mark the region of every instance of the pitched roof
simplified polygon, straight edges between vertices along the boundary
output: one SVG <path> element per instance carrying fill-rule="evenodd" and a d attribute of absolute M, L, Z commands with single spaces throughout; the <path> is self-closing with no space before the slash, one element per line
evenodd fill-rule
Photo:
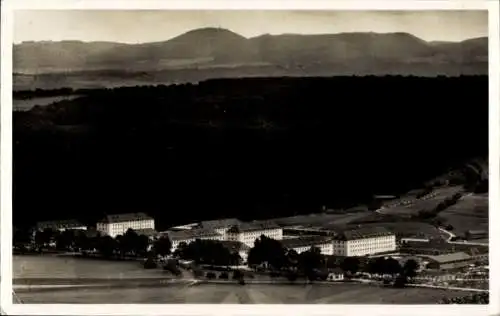
<path fill-rule="evenodd" d="M 78 221 L 73 219 L 68 219 L 70 220 L 62 220 L 46 221 L 38 222 L 36 225 L 37 229 L 42 229 L 49 228 L 56 229 L 65 228 L 69 228 L 84 227 L 85 225 Z"/>
<path fill-rule="evenodd" d="M 149 237 L 158 235 L 158 232 L 155 230 L 151 228 L 147 228 L 143 229 L 135 229 L 134 231 L 139 235 L 144 235 Z"/>
<path fill-rule="evenodd" d="M 187 240 L 206 237 L 214 237 L 219 236 L 221 235 L 211 229 L 199 228 L 201 229 L 194 229 L 178 231 L 168 231 L 160 233 L 160 235 L 162 235 L 167 234 L 170 239 L 173 240 Z"/>
<path fill-rule="evenodd" d="M 241 221 L 236 218 L 229 218 L 225 219 L 221 219 L 205 221 L 201 221 L 200 224 L 201 227 L 207 229 L 216 229 L 230 227 L 230 226 L 237 225 L 241 223 Z"/>
<path fill-rule="evenodd" d="M 140 212 L 138 213 L 132 213 L 118 214 L 106 215 L 106 217 L 100 222 L 109 223 L 115 223 L 133 221 L 149 220 L 153 220 L 153 218 L 144 213 Z"/>
<path fill-rule="evenodd" d="M 368 227 L 352 230 L 347 230 L 339 234 L 334 239 L 347 241 L 348 240 L 355 240 L 369 238 L 388 236 L 394 235 L 394 233 L 389 231 L 383 227 Z"/>
<path fill-rule="evenodd" d="M 331 243 L 331 238 L 325 238 L 322 236 L 313 236 L 309 237 L 302 237 L 296 238 L 284 239 L 280 241 L 283 246 L 284 247 L 290 249 L 301 247 L 312 246 L 318 245 L 327 244 Z"/>
<path fill-rule="evenodd" d="M 457 261 L 468 260 L 472 258 L 471 256 L 464 252 L 457 252 L 453 253 L 445 254 L 433 256 L 432 255 L 426 256 L 426 257 L 439 263 L 446 263 L 453 262 Z"/>
<path fill-rule="evenodd" d="M 275 223 L 271 221 L 257 221 L 253 222 L 243 222 L 238 225 L 234 225 L 227 231 L 230 233 L 239 233 L 243 232 L 260 231 L 271 229 L 279 229 L 280 227 Z"/>

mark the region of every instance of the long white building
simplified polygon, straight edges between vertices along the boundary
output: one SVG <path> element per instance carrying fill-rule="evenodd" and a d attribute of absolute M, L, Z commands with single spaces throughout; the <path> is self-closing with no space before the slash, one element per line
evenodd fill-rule
<path fill-rule="evenodd" d="M 106 217 L 96 224 L 97 231 L 101 232 L 114 238 L 118 235 L 123 235 L 128 229 L 139 230 L 151 229 L 155 229 L 154 219 L 144 213 L 129 213 L 125 214 L 121 214 L 107 215 Z"/>
<path fill-rule="evenodd" d="M 283 231 L 281 227 L 274 223 L 265 221 L 263 222 L 244 222 L 238 225 L 235 225 L 228 229 L 226 232 L 225 240 L 232 241 L 238 241 L 243 243 L 250 247 L 253 247 L 256 239 L 263 235 L 270 238 L 277 240 L 283 240 Z"/>
<path fill-rule="evenodd" d="M 320 249 L 322 255 L 333 255 L 333 247 L 332 238 L 327 238 L 320 236 L 310 236 L 304 237 L 285 239 L 281 240 L 283 247 L 289 250 L 293 249 L 299 254 L 306 251 L 310 250 L 313 246 Z"/>
<path fill-rule="evenodd" d="M 333 244 L 333 255 L 346 256 L 363 256 L 386 252 L 396 251 L 396 235 L 382 227 L 365 228 L 354 230 L 345 231 L 342 233 L 334 237 Z"/>
<path fill-rule="evenodd" d="M 182 242 L 188 244 L 197 240 L 197 239 L 204 240 L 210 240 L 219 241 L 223 240 L 223 236 L 217 232 L 211 229 L 197 228 L 193 228 L 193 229 L 177 231 L 171 231 L 161 232 L 160 235 L 166 235 L 170 239 L 172 246 L 170 251 L 174 252 Z"/>

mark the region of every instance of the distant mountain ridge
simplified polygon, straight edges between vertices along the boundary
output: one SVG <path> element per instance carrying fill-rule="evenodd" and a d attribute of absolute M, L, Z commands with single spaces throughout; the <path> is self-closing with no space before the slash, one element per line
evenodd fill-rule
<path fill-rule="evenodd" d="M 166 41 L 137 44 L 128 44 L 108 42 L 84 42 L 78 41 L 44 42 L 24 42 L 13 46 L 13 64 L 14 72 L 20 74 L 34 74 L 96 70 L 157 71 L 173 69 L 193 69 L 217 67 L 258 67 L 269 66 L 281 69 L 301 69 L 314 76 L 319 70 L 335 73 L 336 68 L 352 69 L 353 74 L 360 73 L 373 69 L 374 74 L 384 74 L 384 64 L 397 69 L 398 65 L 404 66 L 403 73 L 412 74 L 412 64 L 421 69 L 426 67 L 431 71 L 437 65 L 443 68 L 444 75 L 450 69 L 465 65 L 474 74 L 487 74 L 488 48 L 488 41 L 487 37 L 471 39 L 460 42 L 428 42 L 408 33 L 349 33 L 302 35 L 298 34 L 268 35 L 246 38 L 227 29 L 215 28 L 204 28 L 190 31 Z"/>

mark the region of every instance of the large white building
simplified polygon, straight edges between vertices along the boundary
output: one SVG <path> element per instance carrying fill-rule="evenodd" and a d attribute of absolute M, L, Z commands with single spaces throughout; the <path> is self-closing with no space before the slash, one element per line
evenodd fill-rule
<path fill-rule="evenodd" d="M 332 238 L 327 238 L 320 236 L 310 236 L 304 237 L 285 239 L 281 240 L 283 247 L 289 250 L 293 249 L 299 254 L 306 251 L 310 250 L 313 246 L 320 249 L 322 255 L 333 255 L 333 247 Z"/>
<path fill-rule="evenodd" d="M 211 229 L 197 228 L 193 228 L 193 229 L 177 231 L 171 230 L 165 232 L 161 232 L 160 235 L 166 236 L 170 239 L 172 246 L 170 251 L 174 252 L 182 242 L 188 244 L 198 239 L 203 240 L 212 240 L 219 241 L 223 240 L 223 236 L 217 232 Z"/>
<path fill-rule="evenodd" d="M 355 230 L 346 231 L 334 237 L 333 244 L 333 255 L 346 256 L 362 256 L 386 252 L 396 251 L 396 235 L 382 227 L 371 227 L 369 228 L 363 228 Z"/>
<path fill-rule="evenodd" d="M 233 226 L 227 230 L 225 236 L 225 240 L 232 241 L 238 241 L 243 243 L 250 247 L 253 247 L 256 239 L 263 235 L 269 238 L 277 240 L 283 240 L 283 231 L 281 227 L 274 223 L 265 221 L 267 222 L 245 222 L 238 225 Z"/>
<path fill-rule="evenodd" d="M 124 235 L 128 229 L 139 230 L 150 229 L 154 230 L 155 226 L 154 219 L 144 213 L 128 213 L 126 214 L 121 214 L 107 215 L 104 219 L 97 223 L 96 227 L 98 231 L 114 238 L 118 235 Z"/>

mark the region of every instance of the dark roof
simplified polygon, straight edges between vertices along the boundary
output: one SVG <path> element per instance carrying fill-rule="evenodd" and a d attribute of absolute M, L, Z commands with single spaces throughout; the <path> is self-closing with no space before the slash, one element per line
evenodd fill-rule
<path fill-rule="evenodd" d="M 277 218 L 273 219 L 273 223 L 274 222 L 280 226 L 293 226 L 297 225 L 318 224 L 324 222 L 324 216 L 321 214 L 310 214 L 306 215 L 299 215 L 287 217 Z"/>
<path fill-rule="evenodd" d="M 149 237 L 158 235 L 158 232 L 155 230 L 151 228 L 147 228 L 143 229 L 135 229 L 134 231 L 139 235 L 144 235 Z"/>
<path fill-rule="evenodd" d="M 116 214 L 108 215 L 100 222 L 109 223 L 115 223 L 132 221 L 147 220 L 152 220 L 153 218 L 144 213 L 140 212 L 141 213 L 136 213 Z"/>
<path fill-rule="evenodd" d="M 447 254 L 432 256 L 426 256 L 426 257 L 439 263 L 452 263 L 450 262 L 469 260 L 473 257 L 464 252 L 454 252 L 456 253 L 451 253 Z"/>
<path fill-rule="evenodd" d="M 383 227 L 368 227 L 352 230 L 347 230 L 339 234 L 335 239 L 340 240 L 354 240 L 368 238 L 387 236 L 394 235 L 394 233 L 389 231 Z"/>
<path fill-rule="evenodd" d="M 247 245 L 239 241 L 220 241 L 221 244 L 226 248 L 233 251 L 249 251 L 250 249 L 251 248 Z"/>
<path fill-rule="evenodd" d="M 183 240 L 200 238 L 207 237 L 212 237 L 219 236 L 221 235 L 211 229 L 199 228 L 201 229 L 194 229 L 178 231 L 168 231 L 160 233 L 161 234 L 167 234 L 170 239 L 173 240 Z"/>
<path fill-rule="evenodd" d="M 279 229 L 280 227 L 275 223 L 271 221 L 260 221 L 256 222 L 243 222 L 238 225 L 234 225 L 227 231 L 231 233 L 247 232 L 264 230 L 269 229 Z"/>
<path fill-rule="evenodd" d="M 310 237 L 292 238 L 288 239 L 284 239 L 280 241 L 283 246 L 284 247 L 290 249 L 307 246 L 311 246 L 330 243 L 332 239 L 330 238 L 325 238 L 321 236 L 312 236 Z"/>
<path fill-rule="evenodd" d="M 42 229 L 49 228 L 56 229 L 63 228 L 67 228 L 84 227 L 85 225 L 78 221 L 73 219 L 69 219 L 71 220 L 64 220 L 46 221 L 38 222 L 36 225 L 37 229 Z"/>
<path fill-rule="evenodd" d="M 235 225 L 237 225 L 241 223 L 241 221 L 236 218 L 228 218 L 226 219 L 220 219 L 200 222 L 200 226 L 203 228 L 208 229 L 216 229 L 228 227 Z"/>

